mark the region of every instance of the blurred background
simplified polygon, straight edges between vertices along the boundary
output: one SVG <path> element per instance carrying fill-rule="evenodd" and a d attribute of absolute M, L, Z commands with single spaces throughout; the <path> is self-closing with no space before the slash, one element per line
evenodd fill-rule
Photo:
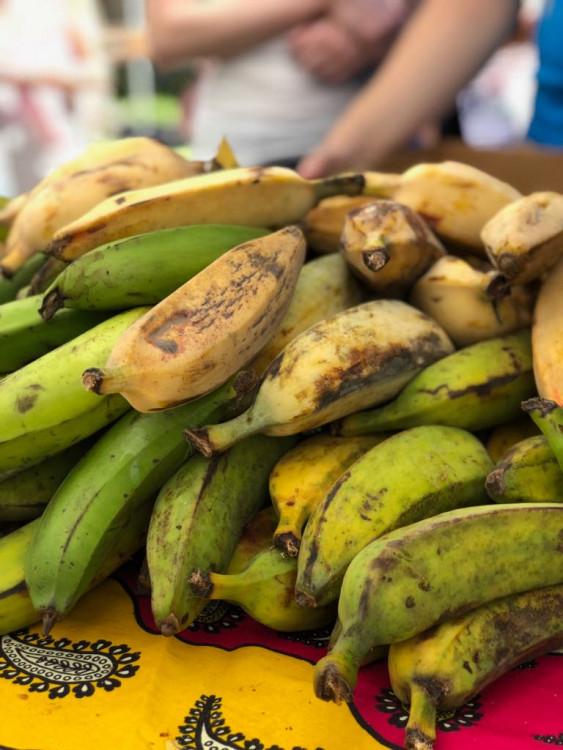
<path fill-rule="evenodd" d="M 75 156 L 91 141 L 139 134 L 153 136 L 189 154 L 191 105 L 196 77 L 195 67 L 188 65 L 171 73 L 159 72 L 151 60 L 145 30 L 144 0 L 0 0 L 0 195 L 13 196 L 29 189 L 56 165 Z M 498 50 L 472 82 L 458 95 L 457 108 L 462 141 L 470 145 L 494 148 L 516 143 L 524 136 L 530 119 L 535 86 L 536 54 L 533 40 L 534 28 L 544 0 L 523 0 L 519 26 L 511 40 Z"/>

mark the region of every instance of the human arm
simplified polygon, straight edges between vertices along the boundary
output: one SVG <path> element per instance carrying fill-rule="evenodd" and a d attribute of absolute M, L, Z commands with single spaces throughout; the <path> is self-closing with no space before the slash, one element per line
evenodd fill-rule
<path fill-rule="evenodd" d="M 301 23 L 317 18 L 326 8 L 329 0 L 229 0 L 146 0 L 147 27 L 152 58 L 161 69 L 172 68 L 198 58 L 219 56 L 228 57 L 242 52 Z"/>
<path fill-rule="evenodd" d="M 425 0 L 408 23 L 379 70 L 343 114 L 325 138 L 297 167 L 302 176 L 311 178 L 348 169 L 365 169 L 377 166 L 385 156 L 407 141 L 422 123 L 440 117 L 452 103 L 458 90 L 466 84 L 512 29 L 519 5 L 518 0 L 438 0 Z"/>

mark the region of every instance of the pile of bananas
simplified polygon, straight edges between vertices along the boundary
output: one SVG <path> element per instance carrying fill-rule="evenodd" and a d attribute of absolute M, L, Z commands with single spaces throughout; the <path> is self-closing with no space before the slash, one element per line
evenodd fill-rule
<path fill-rule="evenodd" d="M 309 181 L 282 167 L 241 168 L 225 143 L 211 162 L 191 162 L 148 138 L 134 138 L 90 147 L 81 157 L 58 168 L 28 193 L 3 204 L 0 296 L 0 634 L 42 621 L 45 634 L 90 590 L 139 550 L 145 550 L 144 581 L 149 586 L 154 620 L 165 636 L 188 628 L 211 598 L 234 601 L 265 626 L 288 631 L 334 626 L 328 652 L 315 667 L 314 691 L 321 700 L 351 701 L 359 667 L 387 657 L 393 690 L 411 707 L 405 747 L 422 749 L 434 746 L 436 709 L 460 705 L 523 659 L 563 646 L 563 198 L 544 191 L 525 196 L 488 174 L 461 163 L 420 164 L 399 175 L 369 172 Z"/>

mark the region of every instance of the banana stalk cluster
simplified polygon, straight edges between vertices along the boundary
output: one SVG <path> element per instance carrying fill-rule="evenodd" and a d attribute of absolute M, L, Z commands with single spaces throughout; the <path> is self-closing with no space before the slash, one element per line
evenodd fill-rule
<path fill-rule="evenodd" d="M 285 632 L 333 626 L 329 647 L 314 669 L 314 691 L 321 700 L 352 702 L 359 669 L 387 657 L 392 690 L 410 707 L 405 748 L 433 748 L 437 709 L 457 707 L 522 660 L 563 646 L 563 195 L 541 192 L 525 196 L 489 174 L 457 162 L 417 165 L 401 174 L 361 173 L 310 181 L 283 167 L 241 167 L 225 142 L 211 162 L 191 162 L 151 139 L 135 138 L 90 147 L 80 158 L 60 166 L 27 194 L 3 202 L 0 300 L 0 529 L 0 634 L 39 622 L 47 634 L 93 588 L 138 551 L 144 551 L 145 579 L 156 624 L 168 637 L 188 627 L 212 598 L 234 602 L 264 626 Z"/>

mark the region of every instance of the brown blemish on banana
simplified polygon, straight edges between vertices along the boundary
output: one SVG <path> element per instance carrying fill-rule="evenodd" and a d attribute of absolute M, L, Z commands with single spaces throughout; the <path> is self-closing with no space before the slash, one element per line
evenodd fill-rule
<path fill-rule="evenodd" d="M 37 399 L 37 394 L 32 394 L 17 398 L 16 403 L 16 408 L 19 413 L 25 413 L 32 409 Z"/>

